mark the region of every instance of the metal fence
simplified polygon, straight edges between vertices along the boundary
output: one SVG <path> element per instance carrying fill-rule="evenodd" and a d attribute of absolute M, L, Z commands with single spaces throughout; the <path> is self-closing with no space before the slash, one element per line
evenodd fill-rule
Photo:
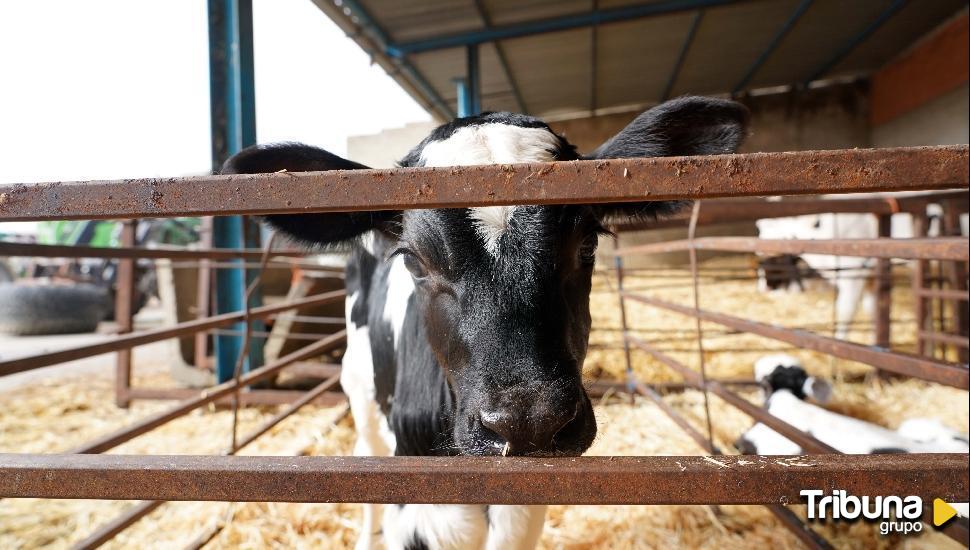
<path fill-rule="evenodd" d="M 337 384 L 339 370 L 335 366 L 305 367 L 330 376 L 308 393 L 261 399 L 247 387 L 345 344 L 345 331 L 338 331 L 256 369 L 203 391 L 130 388 L 132 347 L 246 322 L 245 338 L 255 337 L 250 321 L 343 299 L 342 290 L 200 319 L 155 330 L 132 332 L 130 295 L 134 258 L 259 261 L 259 267 L 300 264 L 298 251 L 144 249 L 132 247 L 133 224 L 127 224 L 123 248 L 109 250 L 0 243 L 0 254 L 55 257 L 108 256 L 120 260 L 118 314 L 120 334 L 109 341 L 0 362 L 0 376 L 107 353 L 118 353 L 118 402 L 141 398 L 182 398 L 174 406 L 59 455 L 0 454 L 0 497 L 145 499 L 80 543 L 83 548 L 95 548 L 167 500 L 318 502 L 434 502 L 633 504 L 765 504 L 809 547 L 828 546 L 783 505 L 799 502 L 798 490 L 808 487 L 873 495 L 910 494 L 927 498 L 964 499 L 970 488 L 965 454 L 843 456 L 824 443 L 774 417 L 727 388 L 732 381 L 709 380 L 703 367 L 696 373 L 637 335 L 624 318 L 623 331 L 631 389 L 655 402 L 713 457 L 458 458 L 131 456 L 99 454 L 209 403 L 288 402 L 289 406 L 251 433 L 239 438 L 234 425 L 229 456 L 306 404 L 324 399 Z M 965 206 L 968 186 L 968 146 L 827 151 L 457 167 L 189 177 L 0 186 L 0 220 L 94 219 L 458 207 L 491 205 L 581 203 L 924 190 L 959 190 L 936 198 Z M 967 367 L 930 357 L 889 351 L 886 299 L 891 258 L 916 259 L 922 342 L 938 342 L 945 331 L 932 323 L 930 300 L 948 300 L 958 315 L 966 301 L 967 239 L 963 237 L 857 240 L 810 242 L 694 237 L 698 223 L 765 217 L 764 202 L 746 200 L 730 205 L 695 206 L 687 240 L 616 250 L 621 311 L 628 299 L 696 318 L 701 342 L 701 319 L 872 366 L 878 369 L 965 389 L 970 387 Z M 838 254 L 878 257 L 880 311 L 874 348 L 699 308 L 697 250 Z M 683 376 L 685 386 L 713 393 L 816 455 L 780 458 L 727 456 L 664 401 L 656 388 L 634 378 L 628 357 L 636 350 L 647 352 Z M 623 256 L 684 249 L 690 253 L 695 302 L 691 308 L 623 289 Z M 884 223 L 894 211 L 925 212 L 925 199 L 866 198 L 835 202 L 802 200 L 771 203 L 771 215 L 795 215 L 829 210 L 874 213 Z M 929 262 L 941 262 L 952 287 L 932 286 Z M 966 541 L 966 525 L 954 522 L 947 533 Z M 958 336 L 943 343 L 966 348 L 966 339 Z"/>

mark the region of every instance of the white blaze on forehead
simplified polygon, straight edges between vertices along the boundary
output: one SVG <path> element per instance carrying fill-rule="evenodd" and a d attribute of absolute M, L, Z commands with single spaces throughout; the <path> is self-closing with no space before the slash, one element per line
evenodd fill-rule
<path fill-rule="evenodd" d="M 462 166 L 492 164 L 503 164 L 554 161 L 560 138 L 545 128 L 528 128 L 498 123 L 480 125 L 463 127 L 457 130 L 447 139 L 428 143 L 421 152 L 421 159 L 425 166 Z M 499 238 L 506 229 L 516 206 L 469 208 L 470 214 L 487 250 L 493 255 L 497 255 Z"/>

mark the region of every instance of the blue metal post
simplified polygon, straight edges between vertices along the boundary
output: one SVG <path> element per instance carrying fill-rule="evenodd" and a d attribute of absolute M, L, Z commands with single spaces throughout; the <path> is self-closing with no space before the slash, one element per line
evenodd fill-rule
<path fill-rule="evenodd" d="M 217 170 L 229 156 L 256 142 L 253 52 L 252 0 L 208 0 L 209 18 L 210 96 L 213 170 Z M 239 260 L 239 268 L 216 270 L 216 313 L 242 311 L 244 307 L 247 273 Z M 243 219 L 238 216 L 214 218 L 213 245 L 218 248 L 238 248 L 258 246 L 258 241 L 245 237 Z M 215 338 L 216 372 L 218 381 L 222 382 L 232 377 L 235 364 L 242 347 L 242 338 L 236 335 L 220 335 Z M 252 341 L 245 369 L 252 368 L 262 363 L 262 342 Z M 245 329 L 244 323 L 237 323 L 233 328 L 240 332 Z M 259 296 L 254 296 L 255 306 L 261 301 Z M 254 324 L 254 330 L 262 329 Z"/>
<path fill-rule="evenodd" d="M 481 89 L 480 74 L 479 49 L 477 44 L 473 44 L 466 47 L 467 59 L 467 80 L 469 108 L 469 115 L 481 113 Z"/>
<path fill-rule="evenodd" d="M 473 113 L 467 79 L 463 78 L 456 78 L 452 80 L 456 87 L 457 116 L 460 118 L 469 116 Z"/>

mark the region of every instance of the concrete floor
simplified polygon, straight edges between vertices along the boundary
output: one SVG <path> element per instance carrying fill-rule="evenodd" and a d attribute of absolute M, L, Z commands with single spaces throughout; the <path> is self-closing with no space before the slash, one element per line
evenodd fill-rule
<path fill-rule="evenodd" d="M 97 343 L 112 339 L 116 325 L 112 322 L 104 322 L 99 325 L 98 332 L 78 334 L 34 336 L 16 336 L 0 333 L 0 361 L 7 360 Z M 78 360 L 10 375 L 0 378 L 0 392 L 11 391 L 39 380 L 55 377 L 94 376 L 114 376 L 115 353 L 108 353 Z M 134 348 L 133 363 L 142 373 L 144 369 L 166 369 L 173 348 L 169 341 L 161 341 Z M 145 330 L 162 326 L 162 310 L 155 305 L 144 308 L 135 318 L 135 330 Z"/>

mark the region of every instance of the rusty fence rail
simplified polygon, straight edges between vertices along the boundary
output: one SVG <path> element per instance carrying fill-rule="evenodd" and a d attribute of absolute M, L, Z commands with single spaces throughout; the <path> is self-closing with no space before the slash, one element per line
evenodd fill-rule
<path fill-rule="evenodd" d="M 962 454 L 761 456 L 678 456 L 547 458 L 509 457 L 331 457 L 67 455 L 1 454 L 0 459 L 0 497 L 27 497 L 128 500 L 306 502 L 569 504 L 793 504 L 804 502 L 799 491 L 809 488 L 830 492 L 838 488 L 859 495 L 910 495 L 955 501 L 966 498 L 969 488 L 966 456 Z"/>
<path fill-rule="evenodd" d="M 967 261 L 970 257 L 968 238 L 952 237 L 899 239 L 890 238 L 805 240 L 784 239 L 778 240 L 753 237 L 705 237 L 695 239 L 660 242 L 622 248 L 614 251 L 614 255 L 623 256 L 681 251 L 687 251 L 692 247 L 697 250 L 775 254 L 818 254 L 842 256 L 900 259 L 956 261 Z"/>
<path fill-rule="evenodd" d="M 752 196 L 949 189 L 967 187 L 970 158 L 966 144 L 953 146 L 823 151 L 635 159 L 600 160 L 501 165 L 210 176 L 5 185 L 0 187 L 0 221 L 87 219 L 318 212 L 512 205 L 517 204 L 564 204 Z"/>

